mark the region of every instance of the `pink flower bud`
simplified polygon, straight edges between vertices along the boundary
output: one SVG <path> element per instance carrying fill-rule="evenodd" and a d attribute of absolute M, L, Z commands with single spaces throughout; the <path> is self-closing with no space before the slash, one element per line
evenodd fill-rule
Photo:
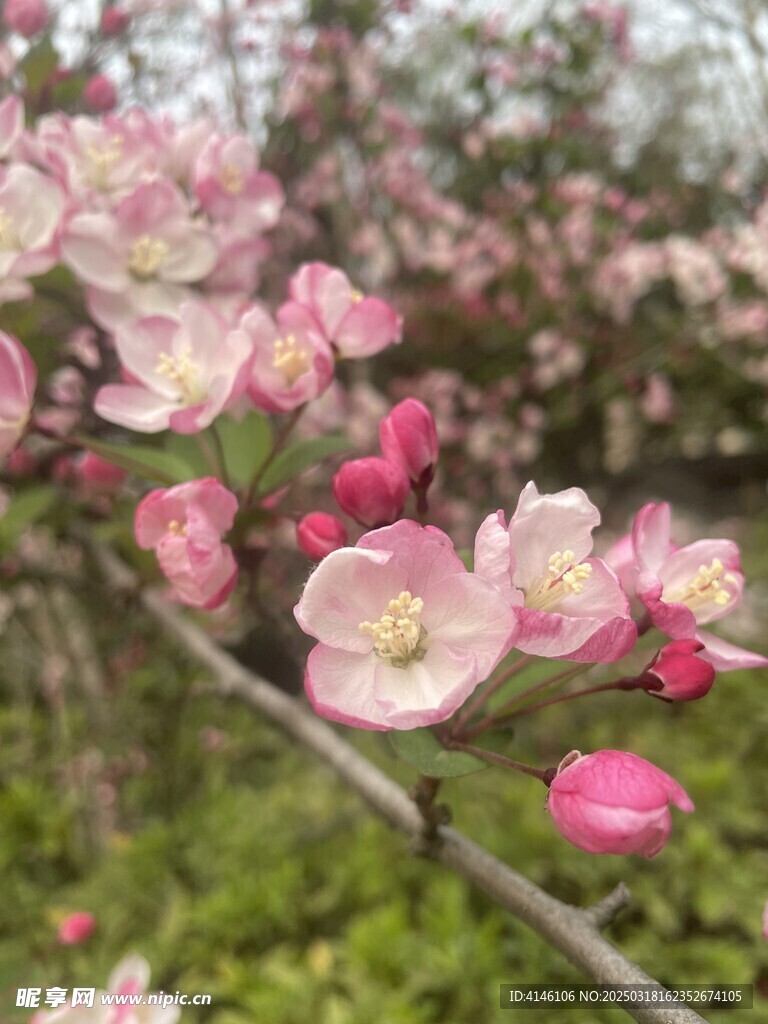
<path fill-rule="evenodd" d="M 104 10 L 101 17 L 100 29 L 103 36 L 114 37 L 121 35 L 126 29 L 130 23 L 131 18 L 129 13 L 117 7 L 109 7 Z"/>
<path fill-rule="evenodd" d="M 111 463 L 91 451 L 85 453 L 76 468 L 79 477 L 88 490 L 104 493 L 114 492 L 121 487 L 127 476 L 126 471 Z"/>
<path fill-rule="evenodd" d="M 403 510 L 410 488 L 409 478 L 398 464 L 376 457 L 368 457 L 344 463 L 333 478 L 333 490 L 335 498 L 342 510 L 362 525 L 373 528 L 389 525 L 398 519 Z"/>
<path fill-rule="evenodd" d="M 649 680 L 648 693 L 672 701 L 690 701 L 699 699 L 705 696 L 711 688 L 715 677 L 715 670 L 712 664 L 695 655 L 704 649 L 704 644 L 695 639 L 679 639 L 671 642 L 661 649 L 646 669 L 643 677 Z M 663 686 L 658 687 L 659 680 Z"/>
<path fill-rule="evenodd" d="M 0 331 L 0 458 L 14 449 L 28 422 L 37 379 L 36 367 L 23 345 L 13 336 Z"/>
<path fill-rule="evenodd" d="M 117 91 L 113 82 L 106 75 L 96 74 L 88 81 L 83 91 L 83 100 L 92 111 L 99 113 L 104 113 L 113 109 L 117 103 Z"/>
<path fill-rule="evenodd" d="M 3 12 L 3 20 L 7 28 L 27 38 L 32 37 L 44 29 L 47 24 L 49 14 L 47 6 L 44 0 L 6 0 Z"/>
<path fill-rule="evenodd" d="M 556 826 L 566 840 L 586 852 L 622 854 L 635 852 L 649 858 L 655 856 L 668 840 L 671 830 L 670 802 L 688 814 L 694 810 L 693 804 L 683 789 L 675 780 L 651 763 L 633 754 L 614 750 L 603 750 L 578 758 L 560 769 L 551 784 L 547 805 Z"/>
<path fill-rule="evenodd" d="M 430 410 L 418 399 L 408 398 L 398 404 L 387 417 L 383 418 L 379 425 L 380 444 L 384 458 L 401 466 L 415 485 L 426 487 L 431 483 L 439 453 L 439 446 L 435 422 Z"/>
<path fill-rule="evenodd" d="M 304 516 L 297 526 L 297 541 L 302 551 L 310 558 L 318 562 L 333 551 L 346 546 L 348 538 L 345 526 L 336 516 L 322 512 L 313 512 Z"/>
<path fill-rule="evenodd" d="M 63 945 L 76 945 L 82 943 L 90 937 L 96 928 L 96 917 L 90 912 L 81 911 L 69 914 L 62 922 L 59 928 L 57 938 L 59 943 Z"/>

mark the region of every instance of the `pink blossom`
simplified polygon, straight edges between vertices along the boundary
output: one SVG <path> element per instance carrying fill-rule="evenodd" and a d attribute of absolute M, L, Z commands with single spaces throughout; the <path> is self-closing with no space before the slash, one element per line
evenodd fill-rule
<path fill-rule="evenodd" d="M 401 319 L 388 304 L 377 298 L 364 296 L 352 286 L 346 275 L 340 270 L 318 262 L 302 265 L 291 279 L 289 287 L 291 298 L 309 308 L 327 339 L 343 358 L 360 358 L 376 354 L 388 346 L 401 342 Z"/>
<path fill-rule="evenodd" d="M 640 854 L 648 858 L 655 856 L 667 842 L 671 831 L 670 802 L 688 814 L 694 810 L 693 804 L 683 789 L 675 780 L 651 763 L 633 754 L 614 750 L 602 750 L 589 755 L 567 758 L 550 785 L 547 806 L 556 827 L 568 842 L 589 853 Z"/>
<path fill-rule="evenodd" d="M 28 422 L 37 380 L 37 373 L 35 365 L 24 346 L 12 335 L 0 331 L 0 458 L 10 453 L 15 447 L 23 433 Z"/>
<path fill-rule="evenodd" d="M 343 548 L 328 554 L 312 573 L 294 613 L 302 629 L 319 641 L 308 658 L 305 685 L 314 709 L 324 717 L 369 730 L 412 729 L 448 719 L 508 652 L 515 619 L 497 589 L 466 570 L 443 531 L 406 520 L 362 536 L 355 548 Z"/>
<path fill-rule="evenodd" d="M 600 523 L 600 514 L 581 489 L 573 488 L 550 495 L 541 495 L 532 481 L 523 490 L 508 528 L 503 511 L 488 516 L 478 531 L 475 543 L 475 571 L 500 588 L 515 611 L 520 627 L 514 645 L 524 653 L 589 662 L 612 662 L 624 656 L 635 644 L 637 629 L 630 616 L 628 600 L 614 571 L 600 558 L 587 558 L 592 547 L 591 532 Z"/>
<path fill-rule="evenodd" d="M 242 135 L 222 136 L 214 133 L 198 158 L 194 171 L 194 189 L 202 207 L 212 219 L 229 222 L 242 235 L 265 231 L 276 225 L 285 202 L 285 194 L 280 183 L 273 174 L 259 171 L 258 153 L 250 140 Z"/>
<path fill-rule="evenodd" d="M 140 432 L 153 433 L 169 428 L 178 433 L 196 433 L 211 424 L 216 416 L 239 399 L 248 385 L 253 358 L 253 347 L 248 335 L 243 330 L 229 330 L 225 321 L 211 308 L 199 302 L 182 303 L 178 319 L 159 316 L 146 318 L 117 329 L 115 342 L 120 362 L 136 383 L 107 385 L 97 392 L 94 408 L 104 419 Z"/>
<path fill-rule="evenodd" d="M 254 304 L 241 319 L 240 328 L 252 341 L 254 354 L 253 369 L 248 388 L 249 396 L 258 408 L 271 412 L 283 412 L 291 410 L 320 395 L 329 387 L 334 375 L 334 359 L 332 350 L 318 329 L 317 323 L 306 308 L 295 302 L 288 302 L 278 309 L 275 323 L 263 307 Z"/>
<path fill-rule="evenodd" d="M 407 398 L 394 407 L 389 415 L 380 421 L 379 434 L 381 449 L 385 459 L 400 465 L 408 475 L 412 483 L 423 488 L 431 483 L 439 454 L 439 445 L 435 421 L 429 409 L 418 399 Z"/>
<path fill-rule="evenodd" d="M 7 28 L 29 39 L 45 28 L 47 24 L 49 15 L 48 9 L 44 0 L 6 0 L 3 10 L 3 20 Z"/>
<path fill-rule="evenodd" d="M 114 213 L 104 212 L 76 214 L 70 221 L 62 236 L 62 249 L 65 261 L 82 280 L 91 286 L 89 304 L 93 317 L 104 326 L 112 330 L 126 320 L 154 314 L 172 313 L 189 294 L 182 286 L 202 279 L 213 269 L 218 255 L 215 239 L 207 228 L 191 218 L 188 203 L 176 186 L 163 178 L 140 184 L 119 203 Z"/>
<path fill-rule="evenodd" d="M 712 687 L 715 676 L 715 669 L 710 663 L 697 655 L 704 650 L 704 644 L 694 639 L 682 639 L 670 642 L 658 652 L 643 674 L 652 685 L 647 689 L 650 694 L 671 701 L 692 701 L 704 697 Z"/>
<path fill-rule="evenodd" d="M 84 911 L 70 913 L 62 922 L 57 933 L 58 942 L 63 945 L 74 945 L 82 943 L 89 938 L 96 928 L 96 918 L 92 913 Z"/>
<path fill-rule="evenodd" d="M 60 188 L 52 181 L 33 168 L 24 164 L 13 164 L 6 170 L 0 168 L 0 282 L 5 278 L 22 278 L 43 274 L 58 262 L 57 235 L 64 208 L 64 197 Z"/>
<path fill-rule="evenodd" d="M 90 78 L 83 91 L 83 100 L 90 109 L 98 113 L 105 113 L 113 109 L 117 104 L 118 95 L 116 87 L 110 78 L 102 74 L 97 74 Z"/>
<path fill-rule="evenodd" d="M 334 496 L 342 510 L 368 529 L 392 524 L 401 515 L 410 490 L 410 482 L 405 472 L 398 464 L 376 457 L 370 457 L 345 462 L 334 476 L 332 484 Z"/>
<path fill-rule="evenodd" d="M 182 603 L 206 610 L 215 608 L 224 603 L 236 584 L 238 569 L 230 547 L 221 543 L 221 536 L 232 527 L 238 506 L 236 497 L 213 478 L 205 478 L 181 484 L 171 488 L 154 490 L 143 499 L 136 510 L 135 529 L 137 544 L 144 550 L 155 550 L 161 570 L 173 586 L 175 594 Z"/>
<path fill-rule="evenodd" d="M 135 1010 L 125 1006 L 116 1006 L 103 1000 L 104 995 L 129 997 L 144 995 L 148 989 L 150 974 L 150 966 L 144 958 L 134 953 L 123 958 L 112 971 L 107 981 L 106 990 L 96 989 L 92 1008 L 73 1006 L 69 1001 L 56 1009 L 49 1011 L 41 1010 L 34 1014 L 30 1024 L 83 1024 L 84 1019 L 90 1024 L 138 1024 L 139 1020 L 153 1024 L 178 1024 L 182 1008 L 177 1005 L 163 1006 L 162 994 L 156 994 L 156 1006 L 149 1005 Z M 148 1010 L 148 1015 L 144 1016 L 144 1010 Z"/>
<path fill-rule="evenodd" d="M 636 516 L 633 528 L 633 545 L 637 572 L 635 588 L 653 623 L 663 632 L 675 639 L 690 638 L 696 635 L 697 625 L 720 619 L 739 604 L 744 582 L 737 545 L 727 540 L 702 540 L 670 552 L 670 508 L 667 503 L 655 504 L 651 503 L 644 506 Z"/>
<path fill-rule="evenodd" d="M 348 537 L 346 527 L 336 516 L 319 511 L 309 513 L 303 517 L 297 525 L 296 532 L 298 544 L 302 551 L 311 559 L 319 561 L 332 552 L 347 545 Z"/>

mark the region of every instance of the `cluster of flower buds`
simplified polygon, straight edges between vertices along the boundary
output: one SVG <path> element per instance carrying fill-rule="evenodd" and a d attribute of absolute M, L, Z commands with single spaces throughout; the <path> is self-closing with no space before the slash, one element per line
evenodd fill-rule
<path fill-rule="evenodd" d="M 401 402 L 379 424 L 379 436 L 383 457 L 369 457 L 344 463 L 333 479 L 334 496 L 342 510 L 362 525 L 370 529 L 392 524 L 401 516 L 411 488 L 416 493 L 419 513 L 426 512 L 426 492 L 433 478 L 439 454 L 438 438 L 433 416 L 423 403 L 410 397 Z"/>

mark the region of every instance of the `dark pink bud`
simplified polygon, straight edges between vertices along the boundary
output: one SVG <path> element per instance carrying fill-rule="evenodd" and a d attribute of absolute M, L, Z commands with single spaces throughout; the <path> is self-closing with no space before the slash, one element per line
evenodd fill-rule
<path fill-rule="evenodd" d="M 77 945 L 88 939 L 96 928 L 96 918 L 92 913 L 82 911 L 69 914 L 62 922 L 59 928 L 57 938 L 59 943 L 63 945 Z"/>
<path fill-rule="evenodd" d="M 95 112 L 104 113 L 113 109 L 117 103 L 117 91 L 113 82 L 106 75 L 98 74 L 90 78 L 83 91 L 83 98 L 88 107 Z"/>
<path fill-rule="evenodd" d="M 127 476 L 126 471 L 105 460 L 91 451 L 85 453 L 77 467 L 77 471 L 83 483 L 93 490 L 104 492 L 116 491 L 121 487 Z"/>
<path fill-rule="evenodd" d="M 100 27 L 102 35 L 109 37 L 113 37 L 121 35 L 126 29 L 130 23 L 131 18 L 129 13 L 117 7 L 109 7 L 104 10 L 101 17 Z"/>
<path fill-rule="evenodd" d="M 649 858 L 657 854 L 669 838 L 672 824 L 669 805 L 673 804 L 688 814 L 694 810 L 693 804 L 683 789 L 673 778 L 651 763 L 633 754 L 614 750 L 602 750 L 591 754 L 564 761 L 551 783 L 547 806 L 557 828 L 566 840 L 586 852 L 620 854 L 637 853 Z"/>
<path fill-rule="evenodd" d="M 3 12 L 3 20 L 7 28 L 27 38 L 31 38 L 46 27 L 49 15 L 48 9 L 45 0 L 6 0 Z"/>
<path fill-rule="evenodd" d="M 704 650 L 704 644 L 694 639 L 680 639 L 669 643 L 659 651 L 654 659 L 647 667 L 642 678 L 647 679 L 649 683 L 647 690 L 651 695 L 672 701 L 692 701 L 704 697 L 712 687 L 715 676 L 715 670 L 712 664 L 697 656 L 698 652 Z"/>
<path fill-rule="evenodd" d="M 322 512 L 313 512 L 304 516 L 297 526 L 297 540 L 301 549 L 307 556 L 315 561 L 319 561 L 332 552 L 342 547 L 346 546 L 348 538 L 345 526 L 336 516 Z"/>
<path fill-rule="evenodd" d="M 374 528 L 389 525 L 396 521 L 402 512 L 410 489 L 410 483 L 405 471 L 397 464 L 378 457 L 369 457 L 344 463 L 333 478 L 333 490 L 335 498 L 341 509 L 365 527 Z"/>
<path fill-rule="evenodd" d="M 408 398 L 398 404 L 389 415 L 381 420 L 379 427 L 380 446 L 386 459 L 401 466 L 415 485 L 426 487 L 431 482 L 439 453 L 439 446 L 435 422 L 430 410 L 418 399 Z"/>

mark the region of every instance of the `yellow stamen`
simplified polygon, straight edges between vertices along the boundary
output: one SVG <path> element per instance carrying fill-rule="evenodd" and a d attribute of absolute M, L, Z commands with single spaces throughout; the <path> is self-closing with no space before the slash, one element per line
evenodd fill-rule
<path fill-rule="evenodd" d="M 106 189 L 108 184 L 108 174 L 114 164 L 121 158 L 123 151 L 123 137 L 115 133 L 105 146 L 87 145 L 84 150 L 90 164 L 88 178 L 91 185 L 100 190 Z"/>
<path fill-rule="evenodd" d="M 542 610 L 549 609 L 558 603 L 561 599 L 570 594 L 578 595 L 584 590 L 585 584 L 592 572 L 592 565 L 587 562 L 576 564 L 573 550 L 567 549 L 563 551 L 556 551 L 549 557 L 547 574 L 526 594 L 525 607 Z"/>
<path fill-rule="evenodd" d="M 3 207 L 0 207 L 0 251 L 8 252 L 20 250 L 20 242 L 15 229 L 15 224 L 13 219 L 6 211 Z"/>
<path fill-rule="evenodd" d="M 186 348 L 177 357 L 161 352 L 156 368 L 156 372 L 166 377 L 179 387 L 185 405 L 194 405 L 200 403 L 206 397 L 206 393 L 200 382 L 199 375 L 199 368 L 192 358 L 190 349 Z"/>
<path fill-rule="evenodd" d="M 237 167 L 231 164 L 225 164 L 221 169 L 219 176 L 219 181 L 223 189 L 231 195 L 237 195 L 243 193 L 245 186 L 245 177 L 242 171 Z"/>
<path fill-rule="evenodd" d="M 309 355 L 307 351 L 299 347 L 294 334 L 289 334 L 284 338 L 278 338 L 274 344 L 274 352 L 272 364 L 274 368 L 279 370 L 284 374 L 288 387 L 292 386 L 298 378 L 309 369 Z"/>
<path fill-rule="evenodd" d="M 157 272 L 166 261 L 169 254 L 169 246 L 162 239 L 155 239 L 148 235 L 144 234 L 135 239 L 131 246 L 129 255 L 128 268 L 132 275 L 140 280 L 148 280 L 156 276 Z"/>
<path fill-rule="evenodd" d="M 724 582 L 738 588 L 738 579 L 731 573 L 725 573 L 723 563 L 716 557 L 709 566 L 700 565 L 696 576 L 686 585 L 667 598 L 667 600 L 684 604 L 693 611 L 711 602 L 721 606 L 727 605 L 734 595 L 722 583 Z"/>
<path fill-rule="evenodd" d="M 168 524 L 168 531 L 175 536 L 187 536 L 187 525 L 181 523 L 177 520 L 171 520 Z"/>
<path fill-rule="evenodd" d="M 350 299 L 353 304 L 356 304 L 362 301 L 365 295 L 360 291 L 356 289 L 352 289 L 350 292 Z"/>
<path fill-rule="evenodd" d="M 375 622 L 365 621 L 359 624 L 359 632 L 372 634 L 374 653 L 379 657 L 387 661 L 394 667 L 405 667 L 409 662 L 423 659 L 425 652 L 421 644 L 426 634 L 420 622 L 420 615 L 423 610 L 423 600 L 404 590 L 397 597 L 390 600 L 379 621 Z"/>

